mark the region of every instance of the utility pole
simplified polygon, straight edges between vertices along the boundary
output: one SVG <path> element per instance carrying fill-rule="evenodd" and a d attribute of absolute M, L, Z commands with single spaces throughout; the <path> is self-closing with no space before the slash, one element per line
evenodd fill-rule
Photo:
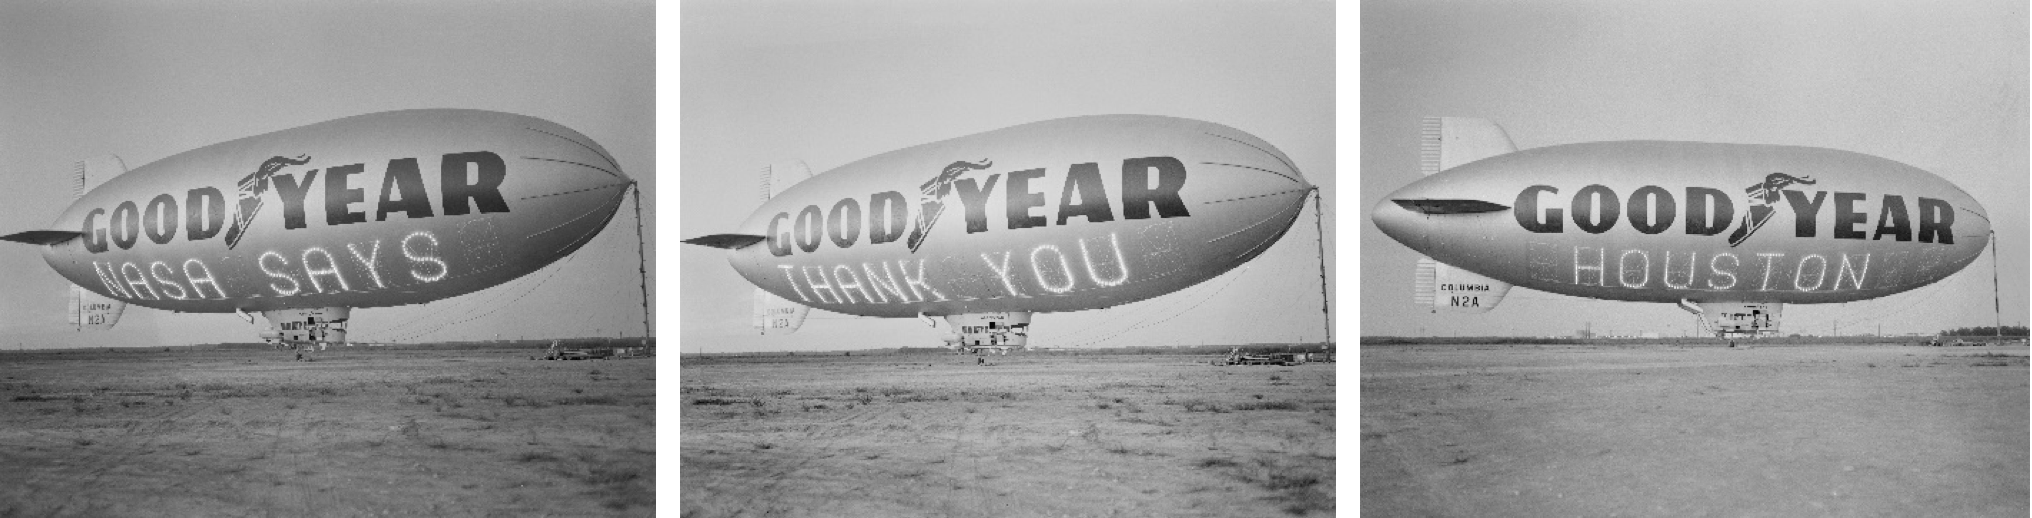
<path fill-rule="evenodd" d="M 2001 337 L 2001 317 L 2000 294 L 1998 279 L 1997 252 L 1996 233 L 1991 229 L 1990 234 L 1991 241 L 1990 248 L 1992 252 L 1993 264 L 1993 306 L 1995 311 L 1996 319 L 1995 335 L 2000 341 Z"/>
<path fill-rule="evenodd" d="M 651 326 L 650 298 L 647 289 L 646 266 L 646 242 L 644 238 L 643 224 L 640 203 L 640 188 L 639 183 L 631 183 L 638 240 L 638 268 L 644 315 L 644 346 L 647 346 L 652 333 Z"/>
<path fill-rule="evenodd" d="M 1320 274 L 1322 290 L 1322 310 L 1324 323 L 1325 339 L 1324 347 L 1333 343 L 1332 334 L 1332 321 L 1329 300 L 1329 288 L 1325 268 L 1323 220 L 1321 199 L 1323 196 L 1316 186 L 1312 192 L 1315 211 L 1315 218 L 1318 255 L 1317 256 L 1320 267 Z"/>

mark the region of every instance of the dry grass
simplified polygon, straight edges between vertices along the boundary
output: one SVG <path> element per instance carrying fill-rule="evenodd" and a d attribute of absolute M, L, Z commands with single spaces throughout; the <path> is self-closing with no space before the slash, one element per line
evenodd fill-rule
<path fill-rule="evenodd" d="M 687 360 L 681 378 L 683 515 L 969 516 L 1036 515 L 1242 516 L 1333 515 L 1333 368 L 1330 364 L 1277 370 L 1278 381 L 1244 369 L 1208 366 L 1200 359 L 1160 356 L 1068 357 L 1038 354 L 997 358 L 997 365 L 981 367 L 965 356 L 912 357 L 916 364 L 882 356 Z"/>
<path fill-rule="evenodd" d="M 1763 342 L 1747 347 L 1663 345 L 1515 346 L 1441 345 L 1364 347 L 1362 360 L 1362 513 L 1383 516 L 2026 516 L 2028 397 L 2024 346 L 1994 347 L 1981 351 L 1876 345 L 1791 345 Z M 1303 478 L 1279 481 L 1248 475 L 1278 485 L 1302 484 Z"/>
<path fill-rule="evenodd" d="M 328 352 L 316 362 L 300 364 L 272 351 L 195 351 L 79 354 L 8 354 L 11 382 L 1 385 L 0 421 L 20 433 L 0 441 L 13 468 L 0 473 L 0 515 L 252 515 L 297 513 L 309 508 L 334 515 L 650 515 L 654 508 L 654 361 L 639 360 L 595 362 L 531 362 L 522 350 L 350 350 Z M 206 473 L 203 477 L 167 476 L 173 473 Z"/>

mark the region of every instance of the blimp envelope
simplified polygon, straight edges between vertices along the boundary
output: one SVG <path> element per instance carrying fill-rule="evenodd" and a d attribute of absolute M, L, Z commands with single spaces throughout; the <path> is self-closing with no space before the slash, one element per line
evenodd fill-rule
<path fill-rule="evenodd" d="M 425 302 L 484 289 L 540 269 L 580 248 L 608 223 L 632 182 L 602 147 L 569 128 L 535 117 L 475 110 L 428 109 L 360 115 L 216 144 L 181 153 L 113 177 L 85 193 L 44 231 L 10 235 L 15 240 L 43 239 L 45 260 L 67 279 L 95 295 L 127 303 L 182 312 L 251 312 L 293 308 L 390 306 Z"/>
<path fill-rule="evenodd" d="M 1895 161 L 1848 151 L 1798 146 L 1652 141 L 1571 143 L 1495 154 L 1445 168 L 1386 196 L 1372 211 L 1372 221 L 1388 236 L 1432 259 L 1501 282 L 1555 293 L 1611 300 L 1691 303 L 1835 303 L 1880 297 L 1937 282 L 1974 261 L 1986 245 L 1991 228 L 1985 211 L 1970 195 L 1935 174 Z"/>
<path fill-rule="evenodd" d="M 1228 126 L 1181 118 L 1139 115 L 1105 115 L 1042 121 L 883 153 L 818 174 L 771 197 L 735 230 L 686 242 L 731 248 L 730 262 L 748 281 L 792 303 L 854 315 L 898 317 L 1073 311 L 1113 306 L 1168 294 L 1224 273 L 1259 255 L 1288 230 L 1314 188 L 1285 154 L 1258 138 Z"/>

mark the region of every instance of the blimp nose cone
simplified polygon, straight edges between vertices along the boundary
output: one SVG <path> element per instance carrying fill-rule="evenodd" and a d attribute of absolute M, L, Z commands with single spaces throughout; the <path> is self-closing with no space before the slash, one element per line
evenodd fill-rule
<path fill-rule="evenodd" d="M 619 162 L 599 144 L 586 136 L 565 126 L 535 118 L 518 118 L 510 132 L 517 137 L 514 156 L 506 158 L 515 162 L 517 178 L 507 183 L 510 211 L 528 231 L 517 244 L 528 255 L 553 259 L 563 257 L 590 241 L 616 213 L 634 180 L 625 175 Z"/>

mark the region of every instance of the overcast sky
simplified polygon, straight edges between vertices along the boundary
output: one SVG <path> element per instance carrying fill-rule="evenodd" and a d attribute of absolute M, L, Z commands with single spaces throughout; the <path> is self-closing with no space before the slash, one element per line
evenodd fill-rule
<path fill-rule="evenodd" d="M 1932 171 L 1974 194 L 1990 212 L 2001 237 L 2006 323 L 2027 321 L 2026 15 L 2014 2 L 1502 2 L 1372 1 L 1363 3 L 1361 48 L 1341 48 L 1344 67 L 1361 67 L 1361 83 L 1338 85 L 1347 102 L 1361 100 L 1361 154 L 1359 191 L 1340 222 L 1359 233 L 1345 252 L 1359 257 L 1361 334 L 1559 334 L 1593 323 L 1597 331 L 1682 333 L 1692 318 L 1670 305 L 1602 302 L 1520 290 L 1491 314 L 1441 320 L 1409 305 L 1412 252 L 1374 231 L 1366 213 L 1385 194 L 1415 180 L 1417 118 L 1440 114 L 1495 119 L 1521 148 L 1601 140 L 1660 139 L 1820 146 L 1877 155 Z M 682 94 L 664 96 L 684 105 L 680 238 L 724 231 L 754 209 L 754 171 L 763 164 L 802 159 L 817 172 L 889 150 L 1038 120 L 1097 113 L 1144 113 L 1195 118 L 1237 127 L 1278 145 L 1325 194 L 1329 254 L 1336 222 L 1334 6 L 1321 2 L 977 3 L 683 2 L 680 40 Z M 66 177 L 73 161 L 111 152 L 133 167 L 203 145 L 351 115 L 403 108 L 463 107 L 531 114 L 570 126 L 603 144 L 645 188 L 652 261 L 655 253 L 654 35 L 649 6 L 640 2 L 224 3 L 154 2 L 0 2 L 0 151 L 0 219 L 10 231 L 44 227 L 70 200 Z M 1277 246 L 1244 268 L 1177 294 L 1111 310 L 1039 316 L 1033 343 L 1041 345 L 1317 340 L 1320 336 L 1314 238 L 1307 214 Z M 398 338 L 467 318 L 416 340 L 639 332 L 630 213 L 573 259 L 506 286 L 425 306 L 356 312 L 355 338 Z M 918 323 L 815 314 L 802 333 L 766 342 L 747 335 L 748 289 L 717 250 L 679 248 L 685 349 L 809 349 L 933 344 L 938 334 Z M 254 330 L 232 317 L 133 310 L 108 334 L 63 331 L 63 282 L 29 246 L 0 249 L 0 347 L 251 340 Z M 1869 302 L 1788 307 L 1787 331 L 1874 329 L 1905 333 L 1991 323 L 1987 258 L 1937 285 Z"/>
<path fill-rule="evenodd" d="M 1490 119 L 1503 126 L 1519 149 L 1578 142 L 1645 139 L 1816 146 L 1884 157 L 1935 173 L 1972 194 L 1988 211 L 2000 239 L 2003 322 L 2027 323 L 2027 15 L 2022 1 L 1891 1 L 1460 2 L 1364 1 L 1361 17 L 1361 202 L 1346 212 L 1360 215 L 1361 301 L 1363 335 L 1565 335 L 1591 324 L 1596 332 L 1683 334 L 1693 330 L 1694 317 L 1673 305 L 1596 301 L 1515 288 L 1497 309 L 1479 316 L 1433 315 L 1410 305 L 1412 270 L 1417 254 L 1377 231 L 1365 216 L 1385 195 L 1416 180 L 1419 117 L 1456 116 Z M 1940 283 L 1903 294 L 1848 304 L 1786 305 L 1782 329 L 1788 333 L 1873 332 L 1908 333 L 1993 324 L 1992 259 L 1986 256 Z"/>
<path fill-rule="evenodd" d="M 656 200 L 654 20 L 649 2 L 434 1 L 430 2 L 118 2 L 0 2 L 0 179 L 0 233 L 44 228 L 73 200 L 69 179 L 73 161 L 104 154 L 119 155 L 131 169 L 196 147 L 352 115 L 409 108 L 471 108 L 531 115 L 572 127 L 605 147 L 643 188 L 644 214 L 653 262 Z M 449 340 L 643 333 L 634 216 L 626 203 L 607 230 L 567 261 L 496 288 L 421 306 L 356 310 L 350 327 L 352 340 Z M 34 246 L 7 244 L 0 255 L 0 347 L 111 346 L 257 341 L 257 329 L 228 314 L 181 314 L 131 307 L 111 332 L 78 333 L 64 326 L 65 281 L 47 266 Z"/>
<path fill-rule="evenodd" d="M 1092 114 L 1149 114 L 1191 118 L 1227 125 L 1264 139 L 1290 156 L 1304 175 L 1325 193 L 1328 235 L 1335 229 L 1334 5 L 1326 2 L 777 2 L 682 2 L 681 236 L 690 237 L 731 231 L 759 205 L 755 171 L 767 164 L 801 159 L 816 173 L 895 149 L 1041 120 Z M 1245 267 L 1188 289 L 1144 302 L 1087 312 L 1040 314 L 1032 321 L 1031 346 L 1111 346 L 1316 341 L 1323 337 L 1317 237 L 1309 208 L 1280 242 Z M 685 245 L 679 248 L 684 351 L 806 350 L 940 345 L 942 333 L 912 319 L 872 319 L 815 311 L 797 334 L 759 338 L 749 328 L 751 285 L 735 273 L 720 250 Z"/>

